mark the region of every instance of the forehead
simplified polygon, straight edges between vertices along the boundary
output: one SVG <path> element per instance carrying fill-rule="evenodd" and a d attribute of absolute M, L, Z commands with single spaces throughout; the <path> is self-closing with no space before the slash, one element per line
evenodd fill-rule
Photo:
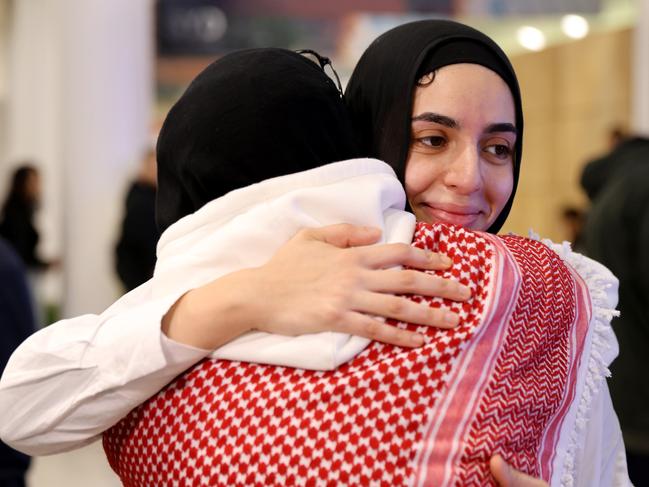
<path fill-rule="evenodd" d="M 458 120 L 463 120 L 468 117 L 490 123 L 498 123 L 502 122 L 515 123 L 515 110 L 513 97 L 507 85 L 501 77 L 493 71 L 480 65 L 463 63 L 445 66 L 436 71 L 432 83 L 424 78 L 422 86 L 416 86 L 413 103 L 413 117 L 425 112 L 432 112 L 452 117 Z"/>

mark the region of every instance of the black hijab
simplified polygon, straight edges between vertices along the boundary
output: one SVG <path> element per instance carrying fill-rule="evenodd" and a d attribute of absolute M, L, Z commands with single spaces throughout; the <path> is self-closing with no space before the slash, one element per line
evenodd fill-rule
<path fill-rule="evenodd" d="M 345 95 L 364 155 L 381 159 L 391 165 L 403 184 L 410 143 L 411 119 L 414 93 L 418 80 L 424 75 L 449 64 L 469 63 L 482 65 L 497 73 L 509 87 L 515 104 L 516 127 L 518 131 L 513 169 L 514 181 L 512 193 L 504 208 L 488 231 L 494 234 L 501 228 L 510 211 L 519 177 L 522 149 L 523 121 L 521 96 L 515 73 L 507 57 L 497 44 L 484 34 L 470 27 L 449 20 L 424 20 L 401 25 L 381 35 L 367 49 L 358 63 L 350 79 Z"/>
<path fill-rule="evenodd" d="M 240 51 L 227 55 L 211 64 L 195 78 L 186 91 L 169 112 L 160 133 L 157 148 L 158 174 L 158 189 L 156 205 L 156 221 L 161 232 L 176 221 L 229 192 L 267 179 L 314 168 L 325 164 L 359 156 L 355 137 L 347 110 L 336 87 L 319 66 L 299 54 L 283 49 L 267 48 Z"/>

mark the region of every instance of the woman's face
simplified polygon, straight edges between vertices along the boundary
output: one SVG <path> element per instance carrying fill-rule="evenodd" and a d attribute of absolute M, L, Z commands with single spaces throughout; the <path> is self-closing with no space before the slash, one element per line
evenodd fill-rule
<path fill-rule="evenodd" d="M 411 131 L 411 144 L 406 167 L 405 180 L 408 200 L 417 220 L 427 222 L 447 222 L 474 230 L 488 230 L 506 204 L 513 189 L 513 166 L 516 135 L 514 101 L 508 86 L 495 72 L 477 64 L 454 64 L 436 70 L 433 81 L 415 89 Z"/>
<path fill-rule="evenodd" d="M 27 176 L 25 183 L 25 194 L 28 199 L 33 202 L 38 203 L 40 199 L 41 191 L 41 187 L 40 176 L 38 172 L 34 171 L 30 171 Z"/>

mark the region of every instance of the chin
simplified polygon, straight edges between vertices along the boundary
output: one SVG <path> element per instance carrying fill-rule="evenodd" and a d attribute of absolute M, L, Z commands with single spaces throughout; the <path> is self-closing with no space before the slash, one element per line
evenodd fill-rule
<path fill-rule="evenodd" d="M 417 210 L 419 211 L 414 211 L 417 221 L 431 224 L 438 223 L 442 223 L 459 227 L 474 231 L 486 231 L 492 223 L 486 222 L 485 219 L 479 216 L 471 221 L 469 221 L 465 218 L 453 219 L 455 218 L 441 218 L 432 214 L 428 211 Z"/>

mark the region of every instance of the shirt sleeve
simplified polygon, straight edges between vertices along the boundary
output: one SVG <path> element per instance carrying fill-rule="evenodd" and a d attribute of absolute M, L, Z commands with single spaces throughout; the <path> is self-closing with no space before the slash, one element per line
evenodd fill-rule
<path fill-rule="evenodd" d="M 617 305 L 619 282 L 609 269 L 592 259 L 572 251 L 568 243 L 555 244 L 548 240 L 543 241 L 552 248 L 578 273 L 588 286 L 593 307 L 593 315 L 590 325 L 591 343 L 584 361 L 580 367 L 581 394 L 576 403 L 577 409 L 575 425 L 567 430 L 573 432 L 569 436 L 575 441 L 569 449 L 569 454 L 564 453 L 568 458 L 558 458 L 562 475 L 555 479 L 557 485 L 589 487 L 593 486 L 610 487 L 631 486 L 627 471 L 626 456 L 621 430 L 617 416 L 614 410 L 605 377 L 609 375 L 608 367 L 617 356 L 619 351 L 618 343 L 611 325 L 611 319 L 618 313 L 614 310 Z"/>
<path fill-rule="evenodd" d="M 597 486 L 606 487 L 621 487 L 632 486 L 627 472 L 626 455 L 619 422 L 614 410 L 607 385 L 603 384 L 592 401 L 584 443 L 577 459 L 577 485 L 585 487 Z"/>
<path fill-rule="evenodd" d="M 161 332 L 161 319 L 179 297 L 175 295 L 155 300 L 142 300 L 143 289 L 138 288 L 100 315 L 85 315 L 58 322 L 32 335 L 12 354 L 0 382 L 0 438 L 12 447 L 31 455 L 42 455 L 58 453 L 80 447 L 93 441 L 104 431 L 117 422 L 131 410 L 161 389 L 176 376 L 209 354 L 209 350 L 196 349 L 170 340 Z"/>

